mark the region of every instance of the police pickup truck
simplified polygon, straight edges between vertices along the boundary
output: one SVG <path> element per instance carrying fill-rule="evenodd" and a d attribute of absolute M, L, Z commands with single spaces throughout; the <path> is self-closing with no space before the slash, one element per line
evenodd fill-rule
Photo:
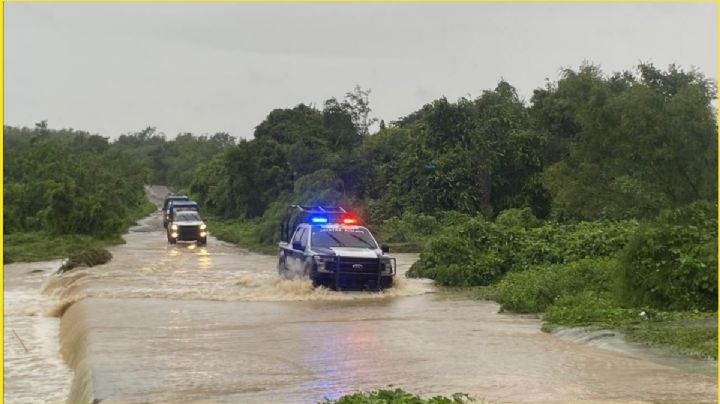
<path fill-rule="evenodd" d="M 326 286 L 337 290 L 346 289 L 366 289 L 378 290 L 391 287 L 396 270 L 396 260 L 387 255 L 389 248 L 385 245 L 379 246 L 370 231 L 359 224 L 359 219 L 340 207 L 328 207 L 292 205 L 288 209 L 282 222 L 278 258 L 278 270 L 280 275 L 288 278 L 309 277 L 315 286 Z"/>

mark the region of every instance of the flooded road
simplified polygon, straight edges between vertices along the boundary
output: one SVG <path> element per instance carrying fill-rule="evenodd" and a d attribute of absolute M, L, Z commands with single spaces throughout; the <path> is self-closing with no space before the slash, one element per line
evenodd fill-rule
<path fill-rule="evenodd" d="M 72 380 L 72 372 L 59 355 L 59 333 L 60 319 L 51 314 L 57 303 L 53 298 L 41 294 L 42 285 L 61 266 L 61 260 L 35 263 L 19 263 L 4 266 L 4 374 L 4 402 L 23 403 L 60 403 L 66 400 Z"/>
<path fill-rule="evenodd" d="M 276 257 L 256 255 L 211 238 L 207 247 L 166 243 L 159 212 L 145 219 L 126 236 L 127 244 L 111 248 L 115 259 L 106 265 L 50 277 L 48 270 L 32 273 L 36 266 L 60 266 L 56 263 L 6 265 L 5 402 L 57 402 L 88 403 L 93 401 L 138 403 L 153 402 L 256 402 L 309 403 L 355 391 L 395 386 L 425 395 L 461 393 L 499 402 L 716 402 L 717 383 L 713 375 L 693 373 L 635 354 L 572 341 L 541 332 L 539 320 L 498 314 L 498 305 L 435 291 L 431 281 L 398 278 L 395 287 L 382 293 L 340 292 L 312 288 L 309 281 L 283 280 L 276 275 Z M 44 346 L 42 364 L 34 364 L 10 330 L 11 324 L 33 349 Z M 417 257 L 411 254 L 397 254 L 401 275 Z M 27 314 L 63 314 L 58 329 L 57 318 Z M 162 187 L 149 189 L 155 197 L 165 195 Z M 31 387 L 42 386 L 48 391 L 38 395 Z"/>

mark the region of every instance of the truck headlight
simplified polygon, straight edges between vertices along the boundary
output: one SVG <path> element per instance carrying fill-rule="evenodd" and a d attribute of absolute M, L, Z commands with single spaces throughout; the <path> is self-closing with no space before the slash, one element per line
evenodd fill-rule
<path fill-rule="evenodd" d="M 334 260 L 332 257 L 314 256 L 313 258 L 316 265 L 317 270 L 320 271 L 327 271 L 331 270 L 329 265 L 326 265 Z"/>
<path fill-rule="evenodd" d="M 178 230 L 178 226 L 175 224 L 174 224 L 171 226 L 172 230 Z"/>
<path fill-rule="evenodd" d="M 206 223 L 205 225 L 204 223 L 200 225 L 200 229 L 203 230 L 205 230 L 207 228 Z"/>
<path fill-rule="evenodd" d="M 393 273 L 394 271 L 394 265 L 395 261 L 391 259 L 381 259 L 380 262 L 381 267 L 380 269 L 382 273 Z"/>

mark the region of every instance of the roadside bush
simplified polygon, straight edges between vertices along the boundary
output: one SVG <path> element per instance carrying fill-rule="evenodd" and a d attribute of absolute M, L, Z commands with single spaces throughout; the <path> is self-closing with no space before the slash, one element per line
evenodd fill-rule
<path fill-rule="evenodd" d="M 503 255 L 497 249 L 499 245 L 495 228 L 492 223 L 481 217 L 475 217 L 458 226 L 446 227 L 440 235 L 430 241 L 428 248 L 421 254 L 420 258 L 411 268 L 408 272 L 409 277 L 424 277 L 435 279 L 439 284 L 449 286 L 464 286 L 487 285 L 493 282 L 508 269 L 503 265 Z"/>
<path fill-rule="evenodd" d="M 407 211 L 400 217 L 394 217 L 384 221 L 383 224 L 378 227 L 384 236 L 384 240 L 391 243 L 417 241 L 423 239 L 437 231 L 441 227 L 436 217 L 423 214 L 417 214 Z"/>
<path fill-rule="evenodd" d="M 621 299 L 625 304 L 633 306 L 650 306 L 662 309 L 677 310 L 717 310 L 717 205 L 704 202 L 698 202 L 685 207 L 665 211 L 654 221 L 642 226 L 621 254 L 618 277 Z"/>
<path fill-rule="evenodd" d="M 585 259 L 613 256 L 625 246 L 638 225 L 636 221 L 604 221 L 563 224 L 549 222 L 539 225 L 529 211 L 513 209 L 509 212 L 502 212 L 493 223 L 480 217 L 473 218 L 455 226 L 445 227 L 437 237 L 430 240 L 419 260 L 407 274 L 412 277 L 427 277 L 435 280 L 440 284 L 450 286 L 470 286 L 487 285 L 498 280 L 508 271 L 523 271 L 540 265 L 563 264 Z"/>
<path fill-rule="evenodd" d="M 511 272 L 497 284 L 498 300 L 503 310 L 509 310 L 520 313 L 535 313 L 542 312 L 557 299 L 565 295 L 570 295 L 586 291 L 610 292 L 613 275 L 616 266 L 615 259 L 608 257 L 585 259 L 571 263 L 539 266 L 525 271 Z"/>
<path fill-rule="evenodd" d="M 407 211 L 402 214 L 403 215 L 390 218 L 377 225 L 372 226 L 372 230 L 378 239 L 385 243 L 390 244 L 393 252 L 419 252 L 423 251 L 427 243 L 444 229 L 461 225 L 474 217 L 467 214 L 454 211 L 442 212 L 435 216 Z"/>
<path fill-rule="evenodd" d="M 540 226 L 523 231 L 505 231 L 506 241 L 508 245 L 508 261 L 513 270 L 522 270 L 530 268 L 536 265 L 566 263 L 589 258 L 611 256 L 622 249 L 639 225 L 636 221 L 596 221 L 594 222 L 582 222 L 571 224 L 563 224 L 552 222 L 547 222 Z"/>
<path fill-rule="evenodd" d="M 269 233 L 269 229 L 263 228 L 271 226 L 267 223 L 262 223 L 258 220 L 221 220 L 211 217 L 205 217 L 211 235 L 219 239 L 227 242 L 234 243 L 241 247 L 258 253 L 272 255 L 277 253 L 277 246 L 269 242 L 263 244 L 259 240 L 260 234 Z M 273 229 L 277 233 L 278 229 Z"/>
<path fill-rule="evenodd" d="M 444 285 L 462 287 L 466 287 L 480 285 L 489 285 L 504 274 L 503 270 L 502 261 L 498 256 L 491 253 L 487 253 L 475 257 L 475 261 L 465 264 L 452 264 L 445 266 L 441 266 L 437 269 L 436 278 Z"/>
<path fill-rule="evenodd" d="M 547 309 L 544 319 L 550 326 L 556 325 L 579 326 L 613 327 L 626 321 L 637 318 L 638 314 L 636 310 L 622 308 L 615 301 L 610 293 L 593 291 L 586 291 L 581 293 L 561 296 L 551 305 Z"/>

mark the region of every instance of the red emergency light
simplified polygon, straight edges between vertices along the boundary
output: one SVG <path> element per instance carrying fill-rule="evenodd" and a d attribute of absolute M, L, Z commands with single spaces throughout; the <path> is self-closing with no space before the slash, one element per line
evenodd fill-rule
<path fill-rule="evenodd" d="M 353 215 L 347 214 L 341 216 L 340 221 L 343 224 L 351 225 L 355 225 L 359 223 L 359 221 L 357 217 Z"/>

